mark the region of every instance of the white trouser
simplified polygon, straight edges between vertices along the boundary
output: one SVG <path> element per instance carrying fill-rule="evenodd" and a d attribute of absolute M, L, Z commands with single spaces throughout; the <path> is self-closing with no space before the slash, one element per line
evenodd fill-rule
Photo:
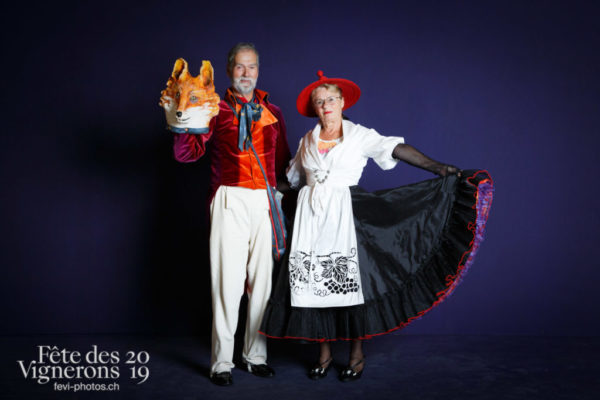
<path fill-rule="evenodd" d="M 250 364 L 266 364 L 266 338 L 258 333 L 266 305 L 270 295 L 273 263 L 271 250 L 272 242 L 268 198 L 265 190 L 255 190 L 241 187 L 221 186 L 217 191 L 210 207 L 211 221 L 210 246 L 212 305 L 213 312 L 211 374 L 229 371 L 233 368 L 234 335 L 237 327 L 240 302 L 246 288 L 248 295 L 248 304 L 243 353 L 243 359 Z"/>

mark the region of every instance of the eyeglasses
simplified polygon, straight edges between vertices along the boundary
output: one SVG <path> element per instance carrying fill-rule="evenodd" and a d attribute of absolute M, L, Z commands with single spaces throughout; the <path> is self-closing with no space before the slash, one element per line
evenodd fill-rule
<path fill-rule="evenodd" d="M 320 107 L 324 105 L 322 104 L 333 104 L 337 99 L 341 99 L 341 97 L 339 96 L 331 96 L 324 99 L 321 99 L 313 101 L 313 103 L 316 107 Z"/>

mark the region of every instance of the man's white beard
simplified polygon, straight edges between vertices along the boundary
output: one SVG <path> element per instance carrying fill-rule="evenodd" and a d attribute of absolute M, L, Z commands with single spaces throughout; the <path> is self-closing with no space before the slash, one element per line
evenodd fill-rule
<path fill-rule="evenodd" d="M 239 93 L 243 95 L 245 95 L 249 94 L 253 92 L 255 88 L 257 80 L 249 77 L 240 77 L 236 78 L 232 78 L 232 85 L 235 90 Z M 247 86 L 243 86 L 241 83 L 242 80 L 249 81 L 251 85 Z"/>

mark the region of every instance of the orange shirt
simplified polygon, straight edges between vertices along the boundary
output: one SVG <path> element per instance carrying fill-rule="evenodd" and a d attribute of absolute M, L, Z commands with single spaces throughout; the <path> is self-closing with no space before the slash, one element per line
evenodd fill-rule
<path fill-rule="evenodd" d="M 197 160 L 206 152 L 207 144 L 211 146 L 211 197 L 220 185 L 233 186 L 239 186 L 254 189 L 266 189 L 264 178 L 257 161 L 251 149 L 240 151 L 238 147 L 238 132 L 239 122 L 227 103 L 235 106 L 238 113 L 242 106 L 236 103 L 232 90 L 228 89 L 223 99 L 219 104 L 219 114 L 211 120 L 209 133 L 203 134 L 180 134 L 174 133 L 174 154 L 176 159 L 181 162 L 192 162 Z M 256 101 L 263 106 L 260 120 L 252 123 L 252 143 L 259 157 L 267 175 L 270 185 L 276 186 L 277 177 L 283 177 L 291 156 L 286 135 L 285 125 L 280 108 L 268 102 L 268 93 L 259 90 L 255 90 Z M 238 97 L 238 101 L 245 103 L 246 99 Z"/>

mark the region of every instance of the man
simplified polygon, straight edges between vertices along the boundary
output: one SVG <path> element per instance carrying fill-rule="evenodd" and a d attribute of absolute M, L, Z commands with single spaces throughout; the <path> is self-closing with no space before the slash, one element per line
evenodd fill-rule
<path fill-rule="evenodd" d="M 210 121 L 209 133 L 203 134 L 175 134 L 174 145 L 175 158 L 181 162 L 194 162 L 205 153 L 207 141 L 211 143 L 211 197 L 210 212 L 211 220 L 210 249 L 213 322 L 210 378 L 213 383 L 224 386 L 232 384 L 234 337 L 237 325 L 240 301 L 245 289 L 248 295 L 248 305 L 243 357 L 249 372 L 261 377 L 272 377 L 275 371 L 266 364 L 266 338 L 258 332 L 271 289 L 271 275 L 273 266 L 271 226 L 265 180 L 255 155 L 247 143 L 251 140 L 272 186 L 277 184 L 276 177 L 285 177 L 285 169 L 290 159 L 290 151 L 287 142 L 285 125 L 280 109 L 269 102 L 267 93 L 255 88 L 259 72 L 259 55 L 252 43 L 239 43 L 229 51 L 227 72 L 232 84 L 219 104 L 219 114 Z M 251 122 L 250 132 L 240 128 Z"/>

